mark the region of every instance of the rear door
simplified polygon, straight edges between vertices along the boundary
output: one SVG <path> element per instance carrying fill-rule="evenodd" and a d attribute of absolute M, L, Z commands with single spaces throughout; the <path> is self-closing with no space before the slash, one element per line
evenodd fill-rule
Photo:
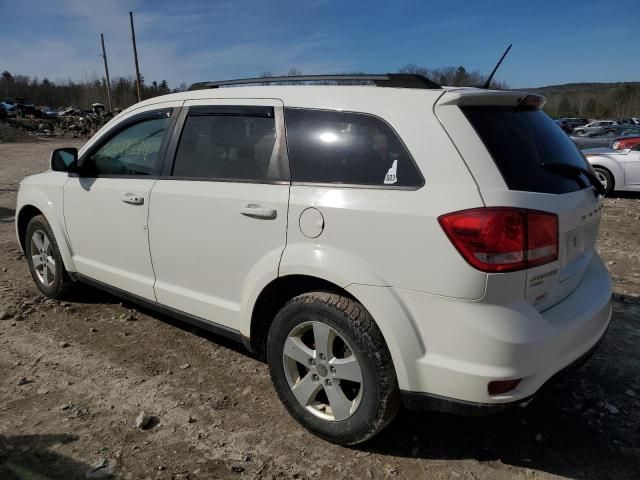
<path fill-rule="evenodd" d="M 151 191 L 149 222 L 150 248 L 156 278 L 155 291 L 158 302 L 217 324 L 237 329 L 237 321 L 243 295 L 259 280 L 277 276 L 280 258 L 286 242 L 287 211 L 290 185 L 285 143 L 282 101 L 275 99 L 207 99 L 186 102 L 179 117 L 167 155 L 166 169 Z"/>
<path fill-rule="evenodd" d="M 528 208 L 557 214 L 559 223 L 559 256 L 558 261 L 527 270 L 524 280 L 524 294 L 527 300 L 540 310 L 550 307 L 567 296 L 578 286 L 593 255 L 601 214 L 602 198 L 596 195 L 588 178 L 581 174 L 560 174 L 544 167 L 543 163 L 562 163 L 584 168 L 591 168 L 571 141 L 540 108 L 542 104 L 542 98 L 515 92 L 485 92 L 458 94 L 452 93 L 444 95 L 436 111 L 477 181 L 485 206 L 502 206 Z"/>

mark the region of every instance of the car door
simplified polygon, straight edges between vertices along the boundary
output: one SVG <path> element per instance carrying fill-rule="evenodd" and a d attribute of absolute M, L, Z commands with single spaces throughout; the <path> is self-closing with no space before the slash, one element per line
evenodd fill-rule
<path fill-rule="evenodd" d="M 177 113 L 172 117 L 173 108 L 169 106 L 160 110 L 155 108 L 129 117 L 116 125 L 80 156 L 78 174 L 71 175 L 64 187 L 64 211 L 65 223 L 73 252 L 74 263 L 79 274 L 150 300 L 155 300 L 153 285 L 155 280 L 149 250 L 147 226 L 150 191 L 160 172 L 171 128 Z"/>
<path fill-rule="evenodd" d="M 623 162 L 626 182 L 628 190 L 640 191 L 640 148 L 636 147 L 636 149 L 628 152 L 624 157 Z"/>
<path fill-rule="evenodd" d="M 290 185 L 284 133 L 283 105 L 280 100 L 271 99 L 249 100 L 236 99 L 214 100 L 185 101 L 167 153 L 167 166 L 151 192 L 149 220 L 150 247 L 156 278 L 155 293 L 159 303 L 217 324 L 237 329 L 242 297 L 262 278 L 273 278 L 277 275 L 280 258 L 286 242 L 287 211 Z"/>

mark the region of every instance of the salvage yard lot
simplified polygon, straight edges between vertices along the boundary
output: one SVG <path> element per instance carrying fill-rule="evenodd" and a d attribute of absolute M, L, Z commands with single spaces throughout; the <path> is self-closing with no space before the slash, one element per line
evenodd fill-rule
<path fill-rule="evenodd" d="M 305 432 L 285 411 L 271 386 L 267 366 L 245 352 L 243 347 L 86 287 L 65 302 L 46 300 L 37 294 L 15 240 L 14 211 L 19 179 L 47 168 L 48 151 L 56 147 L 82 145 L 77 142 L 40 141 L 0 144 L 0 317 L 9 317 L 0 321 L 0 478 L 81 479 L 95 462 L 108 462 L 116 478 L 333 478 L 450 478 L 507 479 L 518 478 L 640 479 L 640 195 L 606 199 L 598 247 L 613 276 L 615 295 L 613 323 L 599 351 L 582 370 L 543 391 L 528 408 L 483 419 L 430 414 L 401 413 L 394 423 L 371 442 L 351 449 L 329 444 Z M 142 410 L 154 416 L 154 427 L 143 432 L 135 427 L 135 419 Z"/>

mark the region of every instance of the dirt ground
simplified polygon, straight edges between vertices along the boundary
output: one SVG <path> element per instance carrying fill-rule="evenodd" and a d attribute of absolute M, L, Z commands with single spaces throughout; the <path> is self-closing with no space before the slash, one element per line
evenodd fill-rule
<path fill-rule="evenodd" d="M 15 203 L 19 180 L 25 176 L 46 169 L 48 152 L 56 146 L 80 146 L 72 141 L 64 143 L 43 140 L 26 143 L 0 144 L 0 311 L 10 318 L 0 321 L 0 479 L 82 479 L 95 465 L 107 465 L 95 474 L 111 469 L 115 478 L 186 479 L 213 478 L 264 479 L 430 478 L 439 479 L 543 479 L 565 477 L 580 479 L 640 479 L 640 195 L 607 199 L 598 247 L 612 272 L 616 291 L 615 312 L 610 330 L 598 353 L 578 373 L 541 392 L 528 408 L 493 417 L 465 418 L 434 414 L 401 413 L 392 425 L 371 442 L 353 449 L 328 444 L 304 431 L 285 412 L 271 386 L 267 366 L 245 352 L 243 347 L 85 287 L 66 303 L 47 300 L 38 295 L 16 243 L 14 231 Z M 135 420 L 142 410 L 154 416 L 152 429 L 137 430 Z"/>

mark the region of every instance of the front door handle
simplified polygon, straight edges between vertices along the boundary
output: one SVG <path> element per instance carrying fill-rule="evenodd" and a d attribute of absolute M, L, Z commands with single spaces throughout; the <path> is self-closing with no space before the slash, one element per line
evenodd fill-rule
<path fill-rule="evenodd" d="M 140 195 L 131 193 L 127 193 L 123 195 L 120 198 L 122 202 L 133 205 L 143 205 L 144 203 L 144 197 Z"/>
<path fill-rule="evenodd" d="M 240 208 L 240 212 L 241 214 L 251 218 L 264 219 L 275 219 L 277 216 L 277 210 L 272 208 L 266 207 L 256 204 L 249 204 Z"/>

